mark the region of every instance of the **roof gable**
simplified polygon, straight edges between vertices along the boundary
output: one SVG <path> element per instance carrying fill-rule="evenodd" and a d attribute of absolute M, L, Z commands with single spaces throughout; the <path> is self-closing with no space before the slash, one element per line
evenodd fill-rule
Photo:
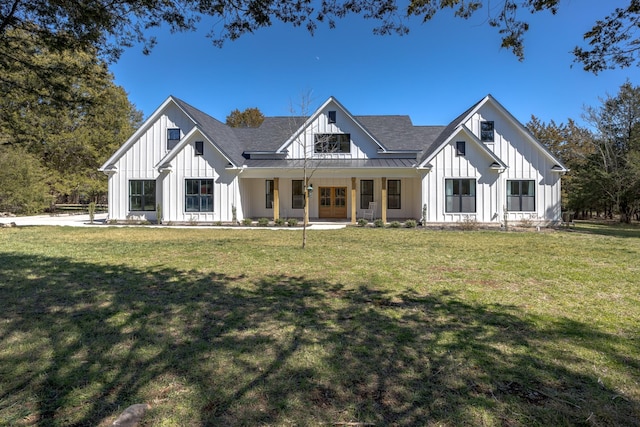
<path fill-rule="evenodd" d="M 243 153 L 244 149 L 243 145 L 234 132 L 232 128 L 214 118 L 179 99 L 173 98 L 177 105 L 193 120 L 197 127 L 206 138 L 212 144 L 236 167 L 241 165 L 243 161 Z"/>
<path fill-rule="evenodd" d="M 568 170 L 561 161 L 557 158 L 542 144 L 533 136 L 525 126 L 521 123 L 490 94 L 483 98 L 457 117 L 444 128 L 442 132 L 436 139 L 433 144 L 426 149 L 420 159 L 419 164 L 424 165 L 452 138 L 453 134 L 457 132 L 459 128 L 464 127 L 482 146 L 486 148 L 476 135 L 468 129 L 465 125 L 473 115 L 486 105 L 489 104 L 495 108 L 498 112 L 504 116 L 507 120 L 527 141 L 538 149 L 554 163 L 558 166 L 554 171 L 564 172 Z"/>
<path fill-rule="evenodd" d="M 127 140 L 124 144 L 119 147 L 112 156 L 109 157 L 98 170 L 105 172 L 111 169 L 114 165 L 139 139 L 154 123 L 158 121 L 163 114 L 173 105 L 179 107 L 172 96 L 169 96 L 144 122 Z M 196 122 L 192 118 L 187 115 L 187 116 L 196 126 Z"/>
<path fill-rule="evenodd" d="M 210 140 L 208 136 L 201 131 L 198 127 L 194 127 L 191 131 L 182 138 L 179 143 L 162 158 L 154 167 L 160 172 L 171 170 L 171 161 L 189 144 L 200 138 L 194 138 L 199 134 L 205 141 L 222 155 L 230 165 L 235 166 L 229 157 L 220 149 L 220 147 Z"/>
<path fill-rule="evenodd" d="M 438 145 L 438 146 L 431 150 L 429 155 L 420 161 L 418 165 L 419 168 L 429 168 L 429 162 L 449 144 L 453 140 L 457 138 L 462 134 L 478 148 L 480 152 L 486 156 L 488 160 L 492 162 L 491 167 L 495 169 L 503 170 L 508 167 L 500 158 L 483 143 L 481 142 L 473 132 L 464 125 L 459 125 L 455 131 L 450 133 L 448 137 L 443 139 Z"/>
<path fill-rule="evenodd" d="M 289 137 L 276 151 L 281 152 L 289 149 L 289 148 L 300 136 L 304 134 L 309 127 L 332 105 L 338 109 L 358 128 L 366 135 L 367 135 L 374 144 L 376 144 L 379 150 L 386 151 L 386 149 L 382 143 L 373 135 L 336 99 L 332 95 L 312 114 L 296 129 L 292 133 Z"/>

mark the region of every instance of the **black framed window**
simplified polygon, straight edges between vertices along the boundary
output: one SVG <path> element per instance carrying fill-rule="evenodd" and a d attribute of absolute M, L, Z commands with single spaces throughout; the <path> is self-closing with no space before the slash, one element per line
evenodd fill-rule
<path fill-rule="evenodd" d="M 387 209 L 401 209 L 401 180 L 387 180 Z"/>
<path fill-rule="evenodd" d="M 350 134 L 314 134 L 314 153 L 350 153 Z"/>
<path fill-rule="evenodd" d="M 155 211 L 156 207 L 155 198 L 156 200 L 156 184 L 155 180 L 129 180 L 129 211 Z"/>
<path fill-rule="evenodd" d="M 195 144 L 195 155 L 199 155 L 200 156 L 204 154 L 204 145 L 203 141 L 196 141 Z"/>
<path fill-rule="evenodd" d="M 493 142 L 494 140 L 494 122 L 492 121 L 482 121 L 481 124 L 481 141 L 484 142 Z"/>
<path fill-rule="evenodd" d="M 213 179 L 185 179 L 185 212 L 213 212 Z"/>
<path fill-rule="evenodd" d="M 274 200 L 274 180 L 265 180 L 265 206 L 268 210 L 273 208 Z"/>
<path fill-rule="evenodd" d="M 456 156 L 465 156 L 466 152 L 466 145 L 465 141 L 457 141 L 456 144 Z"/>
<path fill-rule="evenodd" d="M 374 201 L 374 180 L 360 180 L 360 209 L 369 209 L 369 203 Z"/>
<path fill-rule="evenodd" d="M 304 209 L 304 197 L 303 180 L 292 180 L 292 209 Z"/>
<path fill-rule="evenodd" d="M 446 196 L 445 211 L 449 213 L 467 212 L 470 213 L 476 212 L 476 183 L 475 179 L 445 179 L 445 192 Z"/>
<path fill-rule="evenodd" d="M 328 123 L 333 124 L 331 123 L 336 123 L 336 111 L 328 111 Z"/>
<path fill-rule="evenodd" d="M 507 211 L 535 211 L 535 180 L 509 180 L 507 183 Z"/>
<path fill-rule="evenodd" d="M 167 150 L 170 150 L 174 148 L 180 140 L 181 138 L 181 132 L 180 128 L 168 128 L 167 131 Z"/>

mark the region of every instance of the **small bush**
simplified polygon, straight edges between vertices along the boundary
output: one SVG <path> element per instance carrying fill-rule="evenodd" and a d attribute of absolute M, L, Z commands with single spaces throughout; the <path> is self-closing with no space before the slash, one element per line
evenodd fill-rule
<path fill-rule="evenodd" d="M 274 221 L 275 225 L 280 226 L 284 226 L 284 225 L 286 221 L 284 218 L 279 218 Z"/>
<path fill-rule="evenodd" d="M 364 218 L 360 218 L 357 223 L 360 227 L 364 227 L 368 224 L 368 220 Z"/>
<path fill-rule="evenodd" d="M 242 220 L 242 224 L 245 226 L 251 226 L 253 224 L 253 220 L 250 218 L 245 218 Z"/>
<path fill-rule="evenodd" d="M 466 216 L 464 220 L 458 223 L 460 229 L 466 231 L 472 231 L 477 230 L 479 229 L 479 225 L 475 218 L 475 217 Z"/>
<path fill-rule="evenodd" d="M 376 219 L 374 222 L 374 226 L 379 228 L 384 227 L 385 224 L 382 219 Z"/>
<path fill-rule="evenodd" d="M 289 227 L 293 227 L 297 226 L 298 222 L 299 221 L 295 218 L 291 218 L 287 220 L 287 224 Z"/>
<path fill-rule="evenodd" d="M 221 221 L 217 221 L 213 224 L 216 226 L 222 226 L 222 222 Z"/>
<path fill-rule="evenodd" d="M 95 202 L 91 202 L 88 206 L 88 211 L 91 225 L 92 224 L 94 223 L 96 208 L 96 204 Z"/>
<path fill-rule="evenodd" d="M 417 221 L 412 219 L 408 219 L 410 220 L 405 221 L 405 227 L 410 228 L 416 228 L 417 224 Z"/>
<path fill-rule="evenodd" d="M 269 219 L 263 217 L 258 219 L 258 225 L 262 227 L 264 227 L 268 225 L 269 223 Z"/>
<path fill-rule="evenodd" d="M 401 227 L 401 223 L 398 221 L 392 221 L 389 225 L 390 228 L 399 228 Z"/>

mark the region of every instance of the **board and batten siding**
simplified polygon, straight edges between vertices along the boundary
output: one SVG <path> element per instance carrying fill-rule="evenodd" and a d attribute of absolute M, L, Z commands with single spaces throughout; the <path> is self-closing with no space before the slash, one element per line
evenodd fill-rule
<path fill-rule="evenodd" d="M 366 159 L 376 157 L 378 146 L 356 123 L 333 104 L 329 104 L 303 131 L 287 148 L 288 152 L 287 159 L 300 159 L 305 158 L 304 153 L 304 147 L 306 142 L 307 158 L 317 157 L 322 158 Z M 350 134 L 350 153 L 314 153 L 314 134 Z M 328 111 L 336 111 L 336 123 L 328 123 Z"/>
<path fill-rule="evenodd" d="M 515 126 L 501 111 L 491 104 L 487 104 L 475 114 L 470 117 L 466 124 L 476 135 L 480 136 L 480 122 L 485 121 L 494 121 L 494 143 L 484 143 L 492 151 L 509 167 L 500 175 L 499 196 L 499 203 L 498 210 L 502 220 L 506 203 L 507 180 L 535 180 L 535 212 L 508 212 L 507 221 L 532 220 L 560 221 L 561 217 L 560 187 L 561 183 L 560 174 L 551 170 L 556 164 L 551 157 L 521 129 Z"/>
<path fill-rule="evenodd" d="M 237 220 L 242 220 L 242 208 L 238 183 L 238 170 L 225 168 L 229 161 L 211 144 L 204 141 L 204 155 L 195 155 L 195 141 L 203 141 L 203 136 L 196 132 L 175 156 L 171 160 L 172 171 L 163 173 L 161 177 L 163 216 L 163 221 L 184 222 L 218 222 L 232 222 L 232 206 L 236 207 Z M 212 179 L 214 184 L 213 193 L 213 212 L 185 212 L 185 183 L 187 179 Z"/>
<path fill-rule="evenodd" d="M 166 192 L 174 189 L 166 188 L 159 172 L 155 167 L 162 158 L 168 153 L 167 146 L 167 128 L 180 128 L 182 137 L 193 129 L 194 124 L 175 104 L 168 104 L 156 120 L 150 122 L 138 132 L 136 138 L 115 164 L 117 171 L 109 176 L 108 182 L 109 192 L 109 219 L 118 220 L 126 220 L 127 218 L 142 219 L 153 221 L 157 220 L 156 211 L 129 211 L 129 180 L 156 180 L 156 204 L 162 201 Z M 162 216 L 167 217 L 164 211 Z M 162 203 L 163 209 L 166 203 Z"/>
<path fill-rule="evenodd" d="M 423 198 L 427 205 L 427 222 L 458 222 L 463 221 L 467 218 L 481 222 L 497 221 L 498 203 L 499 172 L 490 168 L 493 160 L 474 143 L 462 136 L 454 139 L 444 147 L 431 161 L 432 168 L 423 178 Z M 446 212 L 445 179 L 474 179 L 476 183 L 476 212 L 452 213 Z M 465 156 L 456 156 L 456 141 L 465 141 L 466 149 Z"/>

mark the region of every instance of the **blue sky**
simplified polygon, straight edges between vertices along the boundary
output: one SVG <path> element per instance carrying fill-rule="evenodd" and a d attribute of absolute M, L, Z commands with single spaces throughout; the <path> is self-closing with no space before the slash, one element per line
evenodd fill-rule
<path fill-rule="evenodd" d="M 331 30 L 321 25 L 313 37 L 304 29 L 279 23 L 234 41 L 227 41 L 222 48 L 215 47 L 205 35 L 210 29 L 203 22 L 201 31 L 173 34 L 162 30 L 156 33 L 159 42 L 150 55 L 144 56 L 139 46 L 130 47 L 110 69 L 114 74 L 116 83 L 124 87 L 130 99 L 147 117 L 170 95 L 174 95 L 222 121 L 233 110 L 257 107 L 267 116 L 291 115 L 291 105 L 298 105 L 305 94 L 311 94 L 310 110 L 317 108 L 330 96 L 335 96 L 353 115 L 408 114 L 416 125 L 445 125 L 489 92 L 522 122 L 527 123 L 532 114 L 544 121 L 566 122 L 569 117 L 581 122 L 584 105 L 599 106 L 599 99 L 609 94 L 614 95 L 627 79 L 634 85 L 640 84 L 640 67 L 606 71 L 596 76 L 582 70 L 579 64 L 572 65 L 571 49 L 582 42 L 582 36 L 595 22 L 628 1 L 568 0 L 563 2 L 556 16 L 546 12 L 523 16 L 531 25 L 525 41 L 525 60 L 521 62 L 510 52 L 500 48 L 499 32 L 485 24 L 487 10 L 480 10 L 469 20 L 455 19 L 449 11 L 440 11 L 433 20 L 422 25 L 419 19 L 409 21 L 411 32 L 405 36 L 376 36 L 371 33 L 377 22 L 354 16 L 338 21 L 337 28 Z"/>

